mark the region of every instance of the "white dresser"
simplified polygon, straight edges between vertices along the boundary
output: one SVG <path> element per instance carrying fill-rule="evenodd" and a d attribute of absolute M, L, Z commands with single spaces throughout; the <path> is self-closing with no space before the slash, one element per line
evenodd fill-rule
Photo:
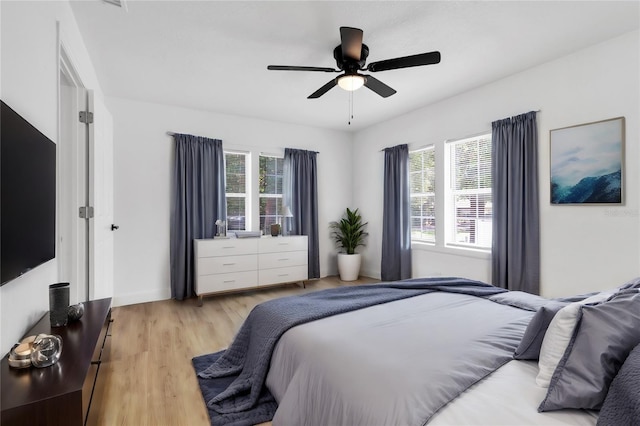
<path fill-rule="evenodd" d="M 260 238 L 204 239 L 194 239 L 195 261 L 195 291 L 201 302 L 204 295 L 286 283 L 308 280 L 308 236 L 294 236 L 278 237 L 264 236 Z"/>

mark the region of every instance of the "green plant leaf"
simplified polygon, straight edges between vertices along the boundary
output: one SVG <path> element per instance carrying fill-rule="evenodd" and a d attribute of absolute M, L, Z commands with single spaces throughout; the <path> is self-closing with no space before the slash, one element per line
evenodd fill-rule
<path fill-rule="evenodd" d="M 357 208 L 353 210 L 346 208 L 346 212 L 340 220 L 339 222 L 331 222 L 329 226 L 332 230 L 331 237 L 335 240 L 337 248 L 342 248 L 348 254 L 355 254 L 355 249 L 359 246 L 365 246 L 365 240 L 368 235 L 368 233 L 364 230 L 368 222 L 363 223 L 362 218 Z"/>

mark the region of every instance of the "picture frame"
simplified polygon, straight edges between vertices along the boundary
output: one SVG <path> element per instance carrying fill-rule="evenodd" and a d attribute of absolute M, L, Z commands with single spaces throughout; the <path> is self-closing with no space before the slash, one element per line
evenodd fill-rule
<path fill-rule="evenodd" d="M 550 201 L 553 205 L 576 204 L 587 204 L 593 205 L 612 204 L 623 205 L 624 154 L 625 138 L 625 117 L 617 117 L 609 119 L 562 128 L 550 130 Z"/>

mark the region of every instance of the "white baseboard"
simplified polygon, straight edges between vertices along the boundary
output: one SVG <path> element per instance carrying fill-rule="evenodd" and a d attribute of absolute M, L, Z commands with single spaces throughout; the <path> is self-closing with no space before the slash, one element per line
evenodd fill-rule
<path fill-rule="evenodd" d="M 149 292 L 130 293 L 122 295 L 114 295 L 112 305 L 113 307 L 130 305 L 135 304 L 151 302 L 156 301 L 166 300 L 171 298 L 170 290 L 157 290 Z"/>
<path fill-rule="evenodd" d="M 367 277 L 379 280 L 381 279 L 381 271 L 379 270 L 369 270 L 361 269 L 360 273 L 360 277 Z"/>

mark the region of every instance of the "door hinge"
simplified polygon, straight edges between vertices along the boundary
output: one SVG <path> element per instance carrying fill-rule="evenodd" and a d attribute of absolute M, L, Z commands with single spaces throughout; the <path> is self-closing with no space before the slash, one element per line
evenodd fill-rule
<path fill-rule="evenodd" d="M 79 120 L 81 123 L 88 124 L 92 124 L 94 120 L 94 116 L 93 112 L 85 111 L 80 111 L 79 114 Z"/>
<path fill-rule="evenodd" d="M 83 206 L 79 207 L 79 217 L 83 219 L 89 219 L 94 217 L 94 208 L 91 206 Z"/>

